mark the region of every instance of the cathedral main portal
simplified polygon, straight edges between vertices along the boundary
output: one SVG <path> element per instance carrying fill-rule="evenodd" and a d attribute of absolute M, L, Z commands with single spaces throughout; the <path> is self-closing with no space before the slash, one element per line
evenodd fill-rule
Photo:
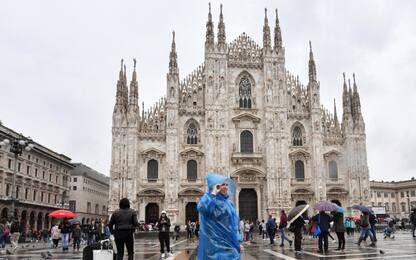
<path fill-rule="evenodd" d="M 240 191 L 239 196 L 239 216 L 241 220 L 249 220 L 254 222 L 259 219 L 258 218 L 257 192 L 253 189 L 245 189 L 245 188 Z"/>

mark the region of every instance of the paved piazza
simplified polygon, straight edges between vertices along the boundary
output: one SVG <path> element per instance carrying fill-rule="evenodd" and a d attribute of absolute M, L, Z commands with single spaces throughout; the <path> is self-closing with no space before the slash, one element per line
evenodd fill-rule
<path fill-rule="evenodd" d="M 244 243 L 245 251 L 242 256 L 242 260 L 261 259 L 284 259 L 288 260 L 295 259 L 407 259 L 416 259 L 416 239 L 413 239 L 408 232 L 397 232 L 394 240 L 388 239 L 383 241 L 381 232 L 378 234 L 379 240 L 376 248 L 369 247 L 364 241 L 360 247 L 354 244 L 357 240 L 357 234 L 355 238 L 349 237 L 347 239 L 345 253 L 334 251 L 338 245 L 330 240 L 329 254 L 325 255 L 317 254 L 317 240 L 304 239 L 303 246 L 304 251 L 303 255 L 295 256 L 293 249 L 287 246 L 282 249 L 278 246 L 280 239 L 274 246 L 270 246 L 268 240 L 263 240 L 256 234 L 254 243 Z M 82 253 L 62 253 L 61 250 L 51 249 L 47 249 L 46 244 L 36 244 L 34 248 L 32 244 L 26 244 L 19 249 L 17 255 L 9 256 L 0 255 L 0 260 L 27 259 L 43 259 L 40 254 L 49 250 L 53 256 L 51 259 L 82 259 Z M 160 259 L 159 244 L 157 240 L 153 239 L 137 239 L 135 245 L 136 250 L 135 259 L 146 259 L 153 260 Z M 171 260 L 196 259 L 196 243 L 189 242 L 183 238 L 173 243 L 174 253 L 174 257 L 165 258 Z"/>

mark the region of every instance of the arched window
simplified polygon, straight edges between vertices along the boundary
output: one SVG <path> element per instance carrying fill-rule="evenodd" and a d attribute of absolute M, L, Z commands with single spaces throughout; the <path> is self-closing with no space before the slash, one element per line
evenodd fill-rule
<path fill-rule="evenodd" d="M 305 176 L 304 169 L 304 165 L 303 161 L 299 160 L 295 162 L 295 177 L 297 180 L 298 181 L 304 181 Z"/>
<path fill-rule="evenodd" d="M 334 161 L 329 161 L 328 167 L 329 169 L 329 178 L 332 180 L 337 180 L 338 178 L 338 172 L 337 163 Z"/>
<path fill-rule="evenodd" d="M 244 130 L 240 135 L 240 149 L 241 153 L 253 153 L 253 136 L 251 132 L 247 130 Z"/>
<path fill-rule="evenodd" d="M 392 212 L 396 212 L 396 204 L 394 201 L 392 204 Z"/>
<path fill-rule="evenodd" d="M 386 212 L 390 211 L 389 207 L 389 203 L 385 203 L 385 210 Z"/>
<path fill-rule="evenodd" d="M 197 144 L 198 142 L 198 131 L 196 126 L 193 122 L 189 124 L 187 131 L 187 144 Z"/>
<path fill-rule="evenodd" d="M 189 160 L 187 163 L 187 180 L 190 181 L 195 181 L 197 178 L 197 162 L 194 160 Z"/>
<path fill-rule="evenodd" d="M 150 180 L 157 180 L 158 178 L 158 162 L 156 160 L 152 159 L 148 161 L 147 170 L 147 179 Z"/>
<path fill-rule="evenodd" d="M 295 126 L 293 129 L 292 138 L 292 142 L 293 146 L 303 146 L 302 131 L 300 127 L 299 126 Z"/>
<path fill-rule="evenodd" d="M 240 108 L 251 108 L 251 102 L 252 104 L 251 97 L 251 84 L 250 80 L 247 76 L 243 76 L 240 81 L 239 84 L 239 104 Z"/>

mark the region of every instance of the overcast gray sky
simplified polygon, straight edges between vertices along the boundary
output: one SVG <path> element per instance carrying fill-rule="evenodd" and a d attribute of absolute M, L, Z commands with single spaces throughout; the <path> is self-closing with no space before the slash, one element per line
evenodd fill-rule
<path fill-rule="evenodd" d="M 7 126 L 32 137 L 36 141 L 56 151 L 71 157 L 74 162 L 82 162 L 105 174 L 109 174 L 111 151 L 111 123 L 120 59 L 126 59 L 128 74 L 130 78 L 134 58 L 138 59 L 139 98 L 147 107 L 165 94 L 167 69 L 172 30 L 176 30 L 176 39 L 181 79 L 203 62 L 203 50 L 208 7 L 208 1 L 54 1 L 21 1 L 7 0 L 1 2 L 0 15 L 0 120 Z M 402 180 L 415 176 L 414 151 L 416 144 L 416 127 L 414 111 L 416 96 L 416 17 L 416 1 L 333 1 L 237 1 L 211 1 L 216 33 L 220 2 L 222 2 L 228 43 L 244 31 L 261 45 L 264 8 L 269 8 L 269 23 L 274 24 L 274 9 L 278 8 L 286 55 L 286 66 L 294 75 L 298 74 L 303 83 L 307 83 L 308 41 L 312 41 L 317 68 L 318 78 L 321 82 L 321 102 L 332 110 L 333 97 L 337 99 L 339 117 L 341 117 L 342 71 L 350 78 L 355 71 L 367 130 L 367 151 L 371 179 Z"/>

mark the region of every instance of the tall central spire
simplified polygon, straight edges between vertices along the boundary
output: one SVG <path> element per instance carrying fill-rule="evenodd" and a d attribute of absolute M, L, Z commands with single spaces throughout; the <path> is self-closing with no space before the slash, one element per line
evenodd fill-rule
<path fill-rule="evenodd" d="M 175 35 L 175 31 L 173 31 L 172 34 L 172 40 L 171 49 L 169 57 L 169 73 L 172 74 L 177 74 L 178 72 L 177 55 L 176 50 Z"/>
<path fill-rule="evenodd" d="M 214 45 L 214 32 L 212 19 L 211 8 L 211 3 L 209 3 L 209 7 L 208 20 L 206 26 L 206 39 L 205 46 L 208 47 L 213 47 Z"/>
<path fill-rule="evenodd" d="M 138 86 L 136 68 L 136 59 L 133 59 L 134 64 L 134 68 L 132 76 L 132 79 L 130 83 L 130 87 L 129 106 L 129 110 L 131 110 L 131 109 L 136 112 L 138 105 Z"/>
<path fill-rule="evenodd" d="M 282 37 L 281 32 L 278 15 L 278 11 L 276 8 L 275 13 L 276 11 L 276 17 L 274 33 L 274 48 L 278 53 L 281 49 L 282 51 Z"/>
<path fill-rule="evenodd" d="M 309 57 L 309 82 L 316 82 L 317 80 L 316 71 L 316 67 L 314 59 L 313 54 L 312 48 L 311 41 L 309 41 L 310 52 Z"/>
<path fill-rule="evenodd" d="M 226 43 L 225 26 L 223 19 L 222 6 L 222 4 L 220 4 L 220 14 L 218 28 L 218 44 L 220 47 L 224 47 Z"/>
<path fill-rule="evenodd" d="M 265 14 L 263 30 L 263 48 L 267 49 L 271 47 L 271 43 L 270 28 L 268 24 L 267 12 L 267 8 L 265 8 Z"/>

